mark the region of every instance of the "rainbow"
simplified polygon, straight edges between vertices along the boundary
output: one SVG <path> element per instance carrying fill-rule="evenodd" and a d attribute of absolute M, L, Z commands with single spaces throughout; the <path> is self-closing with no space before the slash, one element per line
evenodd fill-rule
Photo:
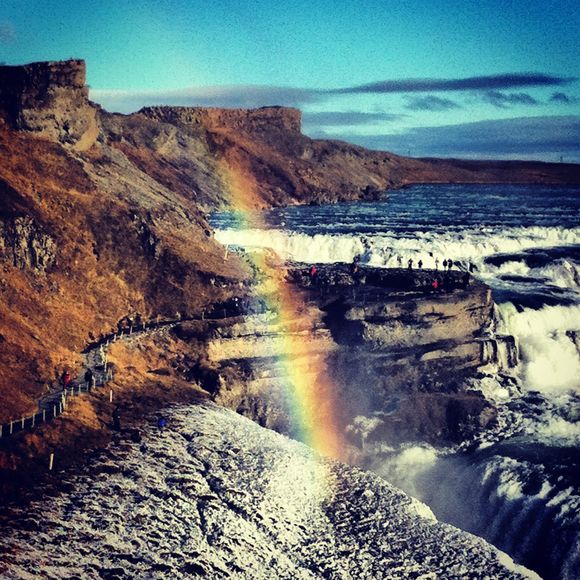
<path fill-rule="evenodd" d="M 285 280 L 284 273 L 267 259 L 264 253 L 251 253 L 250 258 L 263 274 L 264 281 L 257 290 L 265 300 L 269 309 L 277 314 L 277 322 L 284 336 L 282 351 L 277 357 L 285 382 L 284 386 L 296 437 L 322 455 L 338 459 L 345 458 L 345 445 L 337 420 L 339 413 L 336 389 L 329 377 L 325 363 L 310 355 L 308 343 L 300 336 L 292 332 L 292 327 L 304 306 L 299 291 Z M 263 204 L 260 199 L 254 177 L 239 160 L 222 158 L 218 163 L 218 171 L 225 189 L 229 194 L 237 229 L 266 229 L 267 225 L 259 210 Z"/>

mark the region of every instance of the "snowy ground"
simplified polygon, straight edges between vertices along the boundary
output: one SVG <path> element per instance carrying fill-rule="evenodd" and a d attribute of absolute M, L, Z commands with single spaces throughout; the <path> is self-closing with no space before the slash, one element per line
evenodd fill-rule
<path fill-rule="evenodd" d="M 122 438 L 97 457 L 82 473 L 63 475 L 63 484 L 57 494 L 32 503 L 24 509 L 15 509 L 0 522 L 0 575 L 4 578 L 171 578 L 194 577 L 225 578 L 477 578 L 502 579 L 534 576 L 481 539 L 435 521 L 429 509 L 372 474 L 315 457 L 307 447 L 261 427 L 223 408 L 207 405 L 172 409 L 169 428 L 160 433 L 154 426 L 147 427 L 141 444 Z"/>

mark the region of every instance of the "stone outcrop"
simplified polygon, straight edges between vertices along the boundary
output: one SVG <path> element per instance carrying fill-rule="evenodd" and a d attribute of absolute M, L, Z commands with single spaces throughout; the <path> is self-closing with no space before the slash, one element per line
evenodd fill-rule
<path fill-rule="evenodd" d="M 0 109 L 4 110 L 7 118 L 16 129 L 30 131 L 80 150 L 88 149 L 95 141 L 98 135 L 97 108 L 88 100 L 88 88 L 85 84 L 86 71 L 84 60 L 71 60 L 62 62 L 35 63 L 23 66 L 0 66 Z"/>
<path fill-rule="evenodd" d="M 490 364 L 512 366 L 518 361 L 512 337 L 496 337 L 490 334 L 493 317 L 493 304 L 489 288 L 466 277 L 464 273 L 363 268 L 353 275 L 347 265 L 317 265 L 318 275 L 313 281 L 308 274 L 308 267 L 292 267 L 286 272 L 289 283 L 293 284 L 293 314 L 283 325 L 275 312 L 241 301 L 227 321 L 207 322 L 204 330 L 186 324 L 180 331 L 182 338 L 207 338 L 204 359 L 193 374 L 197 376 L 218 402 L 254 419 L 264 426 L 292 434 L 288 396 L 291 375 L 300 377 L 316 389 L 322 389 L 330 381 L 343 416 L 339 418 L 343 429 L 351 431 L 353 444 L 363 444 L 353 425 L 363 417 L 373 417 L 373 434 L 366 441 L 382 440 L 391 443 L 420 439 L 435 443 L 458 442 L 488 426 L 495 418 L 494 408 L 478 394 L 464 390 L 464 381 L 477 373 L 480 367 Z M 440 291 L 433 291 L 431 283 L 437 275 L 441 281 Z"/>
<path fill-rule="evenodd" d="M 16 267 L 22 269 L 29 269 L 37 273 L 43 273 L 55 263 L 57 246 L 53 238 L 48 235 L 28 216 L 4 219 L 0 219 L 0 260 L 6 260 Z"/>
<path fill-rule="evenodd" d="M 298 109 L 274 106 L 255 109 L 228 109 L 208 107 L 183 107 L 159 106 L 140 109 L 139 114 L 158 121 L 167 123 L 188 125 L 202 127 L 209 130 L 229 129 L 251 133 L 264 133 L 284 131 L 300 135 L 301 129 L 301 113 Z"/>

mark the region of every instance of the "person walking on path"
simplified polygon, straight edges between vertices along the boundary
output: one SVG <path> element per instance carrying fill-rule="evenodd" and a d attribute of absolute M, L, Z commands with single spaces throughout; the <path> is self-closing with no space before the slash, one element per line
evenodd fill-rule
<path fill-rule="evenodd" d="M 443 268 L 443 270 L 446 270 L 447 268 L 447 259 L 444 259 L 442 264 Z"/>
<path fill-rule="evenodd" d="M 438 270 L 438 268 L 440 261 L 438 257 L 436 257 L 435 260 L 435 270 Z"/>
<path fill-rule="evenodd" d="M 61 382 L 63 387 L 63 391 L 66 391 L 67 389 L 70 385 L 72 378 L 70 372 L 66 369 L 65 369 L 61 377 Z"/>
<path fill-rule="evenodd" d="M 112 414 L 113 425 L 113 429 L 116 431 L 121 431 L 121 411 L 119 406 L 116 406 Z"/>
<path fill-rule="evenodd" d="M 402 262 L 403 264 L 402 256 L 398 255 L 400 256 L 397 256 L 397 263 L 399 268 L 402 268 Z"/>
<path fill-rule="evenodd" d="M 88 392 L 91 392 L 94 385 L 94 376 L 92 371 L 89 367 L 84 374 L 84 378 L 86 386 Z"/>
<path fill-rule="evenodd" d="M 450 259 L 448 259 L 447 262 L 448 269 L 451 270 L 453 266 L 453 261 Z"/>
<path fill-rule="evenodd" d="M 413 259 L 409 259 L 408 262 L 408 269 L 411 270 L 412 268 L 413 263 Z"/>
<path fill-rule="evenodd" d="M 421 269 L 422 269 L 422 267 L 423 263 L 421 259 L 418 262 L 418 268 Z"/>

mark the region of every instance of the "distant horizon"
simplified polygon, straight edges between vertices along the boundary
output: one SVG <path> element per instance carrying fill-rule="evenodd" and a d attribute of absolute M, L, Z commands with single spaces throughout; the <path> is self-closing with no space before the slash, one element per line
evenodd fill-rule
<path fill-rule="evenodd" d="M 227 108 L 254 108 L 262 106 L 294 106 L 303 112 L 303 132 L 313 138 L 336 139 L 402 155 L 448 158 L 580 162 L 580 12 L 573 1 L 506 3 L 500 0 L 484 0 L 474 3 L 445 0 L 437 4 L 416 0 L 403 6 L 393 0 L 344 1 L 338 6 L 326 0 L 299 0 L 284 7 L 265 0 L 243 3 L 233 0 L 210 4 L 196 0 L 168 0 L 161 5 L 153 0 L 128 1 L 120 5 L 112 0 L 86 4 L 65 0 L 5 0 L 0 21 L 0 60 L 12 65 L 38 61 L 70 59 L 70 55 L 81 55 L 87 63 L 87 77 L 92 99 L 111 112 L 129 113 L 149 105 L 212 106 Z"/>

